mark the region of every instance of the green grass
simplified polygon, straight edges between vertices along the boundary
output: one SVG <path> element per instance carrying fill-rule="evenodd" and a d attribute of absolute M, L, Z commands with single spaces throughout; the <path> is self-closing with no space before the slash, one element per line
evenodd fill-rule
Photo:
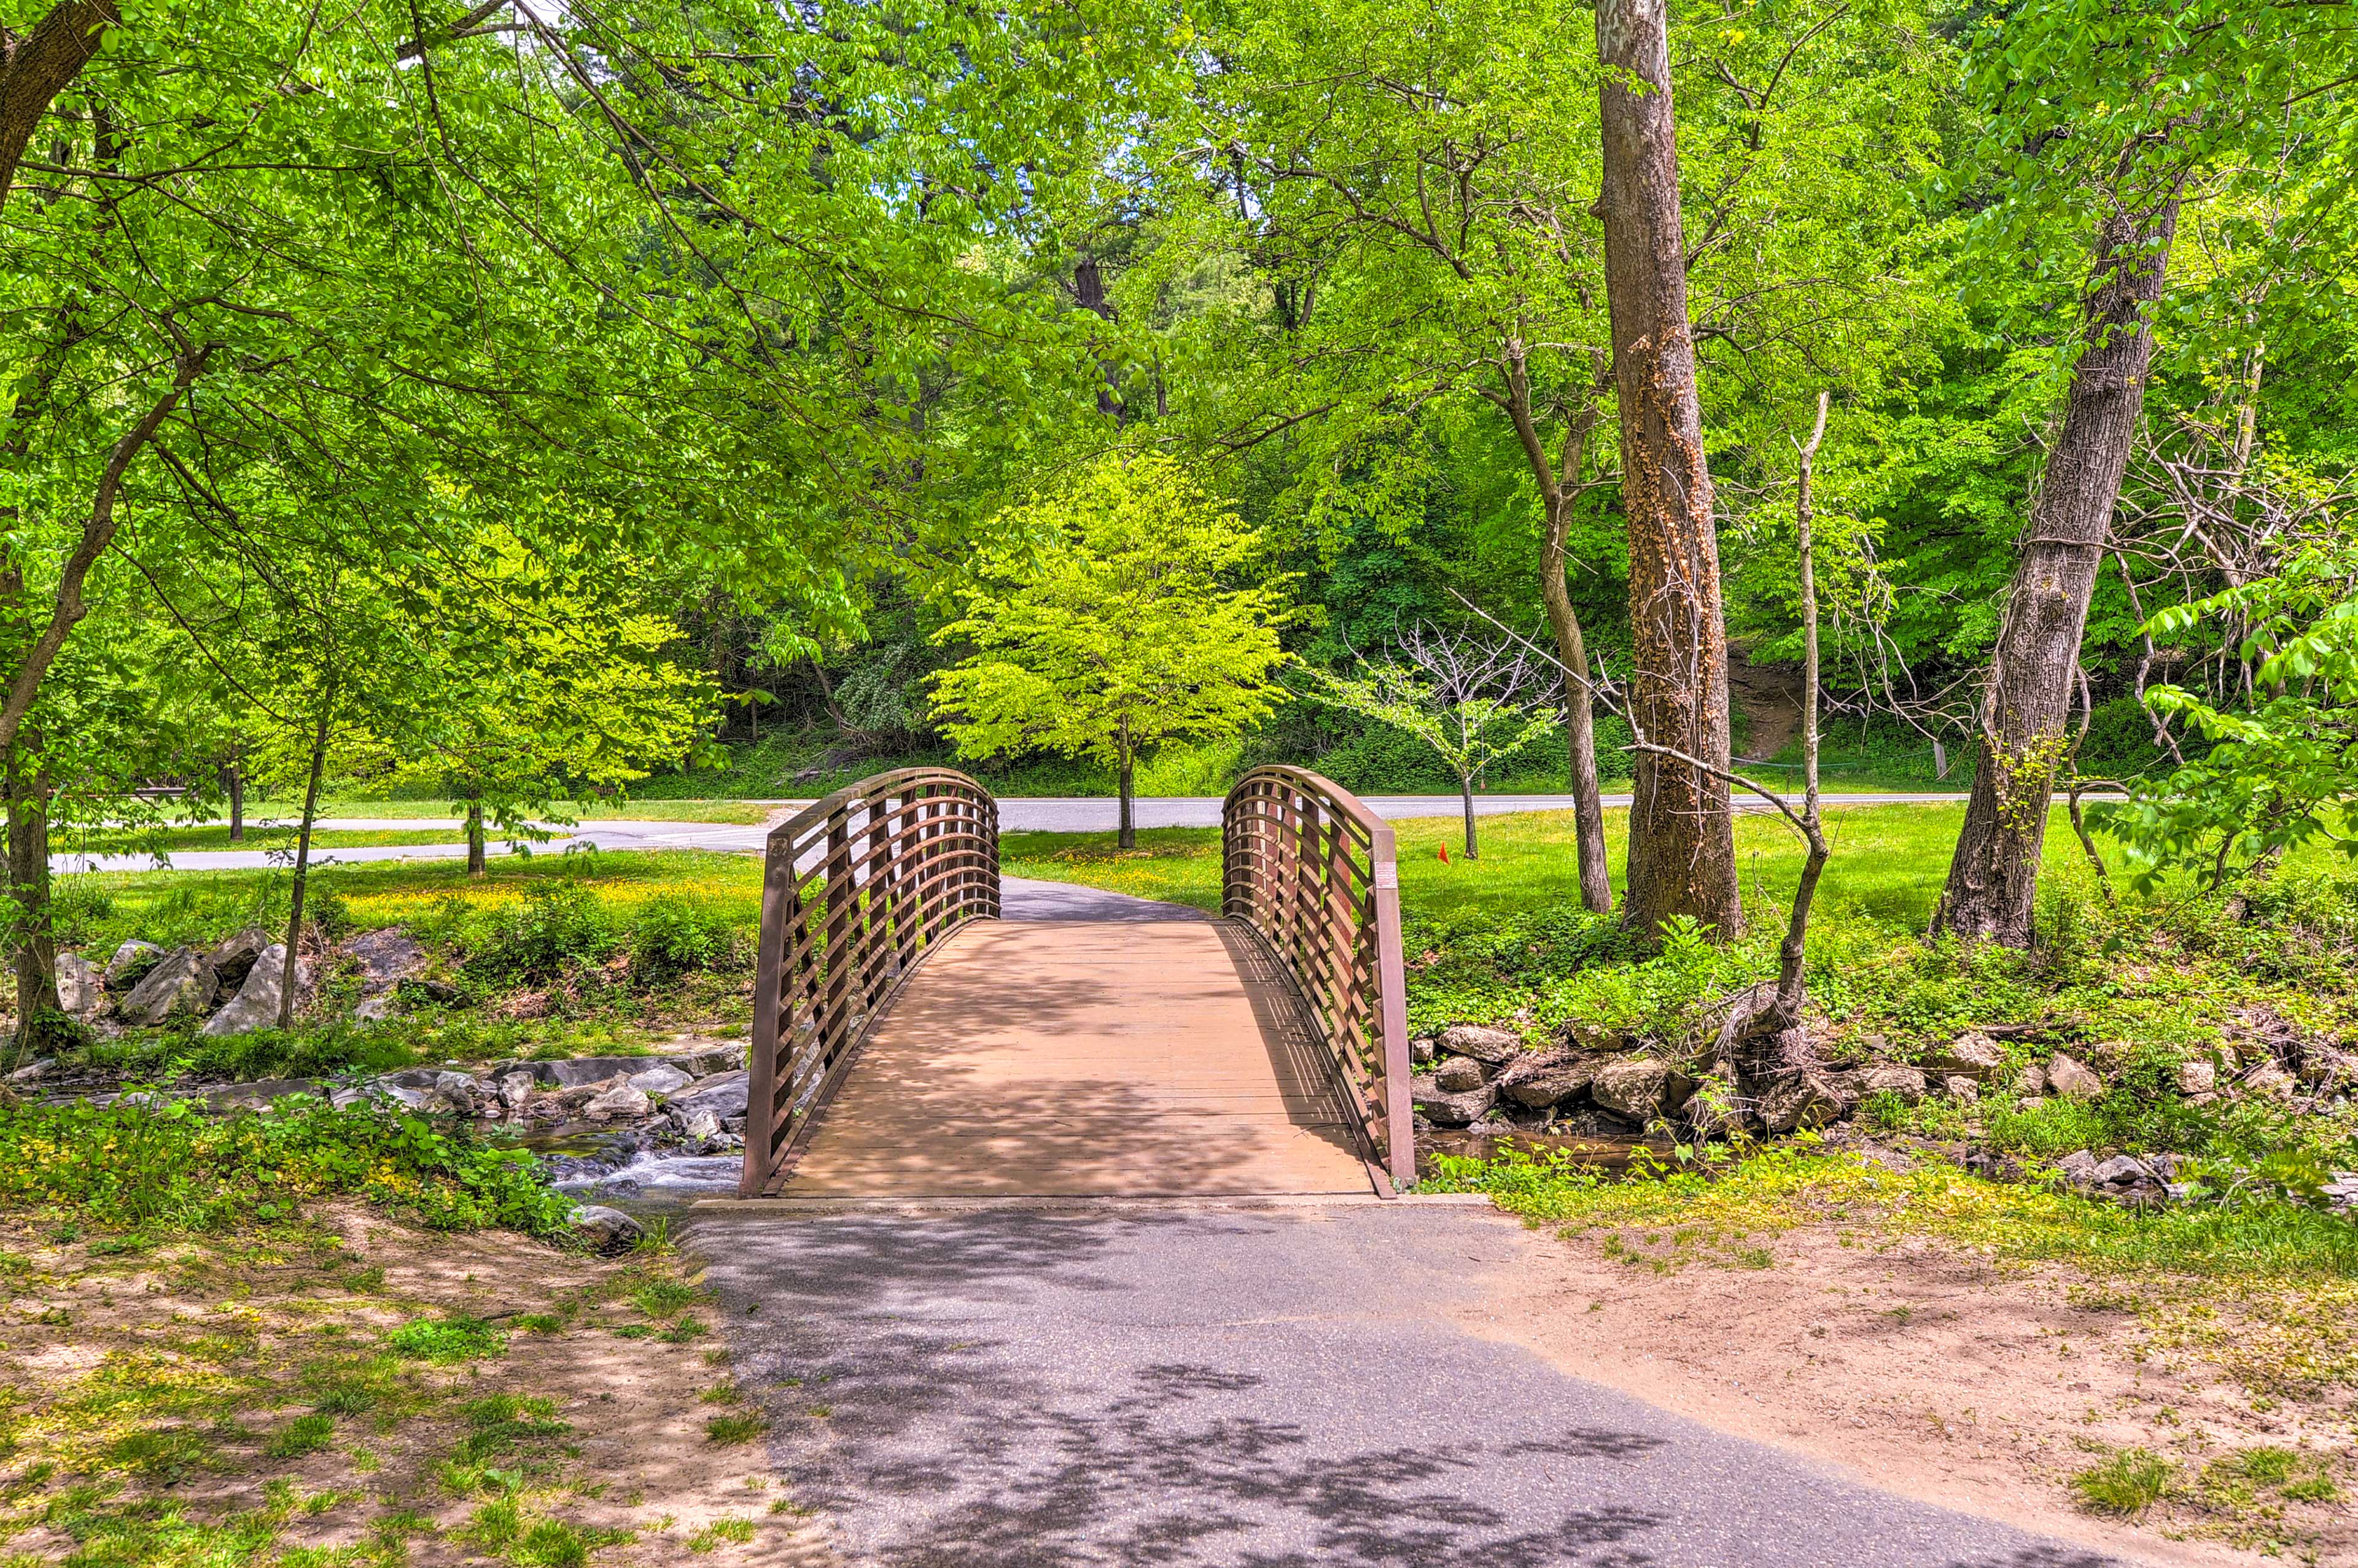
<path fill-rule="evenodd" d="M 667 821 L 753 824 L 764 822 L 778 803 L 815 798 L 806 788 L 754 799 L 685 796 L 678 798 L 635 795 L 622 799 L 554 803 L 551 814 L 577 820 Z M 390 799 L 350 797 L 333 799 L 319 807 L 322 817 L 406 817 L 457 819 L 464 816 L 464 802 L 441 798 Z M 265 815 L 286 817 L 299 809 L 299 802 L 248 800 L 248 819 Z"/>
<path fill-rule="evenodd" d="M 768 1433 L 771 1423 L 766 1416 L 756 1413 L 735 1413 L 709 1417 L 706 1423 L 706 1433 L 708 1441 L 718 1445 L 730 1446 L 750 1444 Z"/>
<path fill-rule="evenodd" d="M 294 846 L 297 835 L 294 824 L 272 827 L 249 824 L 243 840 L 232 842 L 226 825 L 168 827 L 145 833 L 59 834 L 52 846 L 58 851 L 94 854 L 137 854 L 222 850 L 259 850 Z M 386 846 L 457 844 L 466 841 L 463 828 L 412 829 L 316 829 L 310 841 L 315 850 Z"/>
<path fill-rule="evenodd" d="M 2169 1461 L 2143 1449 L 2127 1449 L 2115 1454 L 2103 1465 L 2079 1472 L 2071 1477 L 2071 1485 L 2086 1507 L 2094 1511 L 2130 1517 L 2143 1513 L 2168 1493 L 2174 1470 Z"/>
<path fill-rule="evenodd" d="M 416 1319 L 400 1325 L 385 1336 L 385 1346 L 402 1357 L 443 1365 L 495 1357 L 506 1352 L 506 1336 L 496 1326 L 471 1318 L 458 1317 L 438 1320 Z"/>

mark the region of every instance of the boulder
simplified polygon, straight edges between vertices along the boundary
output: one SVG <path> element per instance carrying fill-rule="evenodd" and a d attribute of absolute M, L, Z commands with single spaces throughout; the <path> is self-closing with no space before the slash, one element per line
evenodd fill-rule
<path fill-rule="evenodd" d="M 666 1061 L 644 1071 L 628 1076 L 626 1081 L 629 1086 L 651 1095 L 669 1095 L 692 1084 L 695 1076 Z"/>
<path fill-rule="evenodd" d="M 1442 1059 L 1431 1074 L 1441 1091 L 1450 1094 L 1463 1094 L 1480 1089 L 1489 1079 L 1484 1065 L 1469 1056 L 1453 1055 Z"/>
<path fill-rule="evenodd" d="M 744 1042 L 710 1045 L 666 1058 L 694 1078 L 701 1078 L 715 1074 L 745 1067 L 748 1064 L 748 1046 Z"/>
<path fill-rule="evenodd" d="M 264 1080 L 228 1086 L 208 1091 L 202 1098 L 207 1108 L 217 1114 L 238 1110 L 266 1111 L 276 1101 L 299 1095 L 320 1095 L 324 1092 L 322 1085 L 313 1080 L 298 1078 Z"/>
<path fill-rule="evenodd" d="M 177 948 L 153 966 L 116 1007 L 117 1017 L 132 1026 L 157 1027 L 172 1017 L 200 1014 L 211 1007 L 218 988 L 216 976 L 199 953 L 189 948 Z"/>
<path fill-rule="evenodd" d="M 487 1101 L 496 1105 L 496 1097 L 489 1085 L 468 1074 L 453 1071 L 444 1071 L 435 1074 L 432 1090 L 457 1113 L 471 1116 L 481 1115 Z"/>
<path fill-rule="evenodd" d="M 683 1142 L 699 1146 L 716 1143 L 724 1137 L 719 1119 L 708 1110 L 700 1110 L 684 1119 L 674 1119 Z"/>
<path fill-rule="evenodd" d="M 501 1103 L 510 1110 L 520 1108 L 527 1102 L 536 1081 L 529 1071 L 511 1070 L 499 1076 L 496 1080 L 496 1091 Z"/>
<path fill-rule="evenodd" d="M 611 1255 L 630 1250 L 644 1237 L 644 1227 L 631 1216 L 611 1207 L 592 1205 L 577 1206 L 568 1219 L 574 1236 L 592 1250 L 601 1255 Z"/>
<path fill-rule="evenodd" d="M 1412 1065 L 1418 1067 L 1428 1066 L 1437 1058 L 1437 1042 L 1431 1036 L 1422 1036 L 1411 1040 L 1410 1054 Z"/>
<path fill-rule="evenodd" d="M 2213 1093 L 2217 1087 L 2217 1067 L 2209 1060 L 2190 1059 L 2180 1064 L 2176 1075 L 2178 1087 L 2181 1094 L 2190 1096 Z"/>
<path fill-rule="evenodd" d="M 1458 1055 L 1494 1065 L 1504 1064 L 1521 1054 L 1525 1049 L 1520 1033 L 1510 1030 L 1470 1024 L 1456 1024 L 1444 1030 L 1438 1039 L 1438 1048 L 1444 1056 Z"/>
<path fill-rule="evenodd" d="M 165 957 L 165 949 L 153 944 L 135 939 L 126 941 L 120 946 L 105 966 L 103 982 L 109 990 L 123 990 L 133 987 Z"/>
<path fill-rule="evenodd" d="M 609 1056 L 564 1059 L 521 1064 L 543 1085 L 565 1090 L 604 1082 L 618 1076 L 628 1076 L 656 1065 L 659 1059 L 646 1056 Z"/>
<path fill-rule="evenodd" d="M 1893 1095 L 1910 1104 L 1922 1098 L 1927 1087 L 1925 1073 L 1918 1068 L 1886 1063 L 1862 1069 L 1850 1076 L 1850 1087 L 1861 1098 L 1878 1094 Z"/>
<path fill-rule="evenodd" d="M 1693 1082 L 1666 1063 L 1654 1058 L 1639 1057 L 1607 1062 L 1599 1068 L 1590 1085 L 1590 1097 L 1600 1108 L 1641 1124 L 1679 1109 L 1693 1091 Z"/>
<path fill-rule="evenodd" d="M 652 1107 L 646 1092 L 622 1081 L 602 1089 L 589 1099 L 581 1108 L 584 1115 L 593 1119 L 641 1119 L 651 1114 Z"/>
<path fill-rule="evenodd" d="M 2090 1151 L 2081 1150 L 2063 1157 L 2057 1164 L 2058 1173 L 2074 1185 L 2086 1185 L 2093 1184 L 2100 1164 Z"/>
<path fill-rule="evenodd" d="M 1821 1127 L 1841 1119 L 1851 1103 L 1833 1081 L 1816 1072 L 1806 1070 L 1784 1075 L 1768 1086 L 1760 1098 L 1758 1111 L 1768 1132 L 1789 1133 L 1801 1129 Z"/>
<path fill-rule="evenodd" d="M 1455 1128 L 1468 1126 L 1487 1113 L 1493 1104 L 1493 1092 L 1486 1086 L 1471 1093 L 1455 1094 L 1441 1089 L 1432 1076 L 1417 1075 L 1411 1079 L 1411 1098 L 1412 1110 L 1437 1126 Z"/>
<path fill-rule="evenodd" d="M 2293 1075 L 2282 1066 L 2273 1062 L 2265 1062 L 2245 1074 L 2240 1081 L 2241 1087 L 2245 1093 L 2264 1096 L 2280 1100 L 2288 1100 L 2294 1097 L 2298 1085 Z"/>
<path fill-rule="evenodd" d="M 1974 1077 L 1962 1075 L 1950 1075 L 1942 1080 L 1943 1092 L 1952 1102 L 1968 1105 L 1978 1103 L 1981 1092 L 1981 1083 Z"/>
<path fill-rule="evenodd" d="M 2104 1084 L 2095 1073 L 2064 1054 L 2056 1053 L 2046 1065 L 2045 1076 L 2048 1091 L 2055 1097 L 2075 1099 L 2091 1099 L 2103 1093 Z"/>
<path fill-rule="evenodd" d="M 1492 1083 L 1498 1094 L 1515 1105 L 1533 1108 L 1558 1107 L 1574 1099 L 1587 1090 L 1597 1074 L 1597 1059 L 1580 1054 L 1557 1052 L 1527 1055 L 1500 1071 Z"/>
<path fill-rule="evenodd" d="M 337 949 L 340 956 L 358 965 L 361 976 L 360 999 L 354 1016 L 367 1022 L 381 1022 L 394 1012 L 399 984 L 421 972 L 430 961 L 424 946 L 396 926 L 359 933 Z"/>
<path fill-rule="evenodd" d="M 80 1022 L 92 1022 L 104 1007 L 105 998 L 102 971 L 79 953 L 66 952 L 57 955 L 56 976 L 60 1011 Z"/>
<path fill-rule="evenodd" d="M 1604 1054 L 1617 1054 L 1629 1050 L 1631 1042 L 1628 1031 L 1591 1022 L 1581 1021 L 1566 1023 L 1559 1033 L 1565 1044 L 1583 1051 Z"/>
<path fill-rule="evenodd" d="M 248 927 L 216 944 L 205 954 L 205 960 L 214 970 L 223 989 L 233 991 L 243 985 L 249 972 L 271 945 L 269 936 L 259 927 Z"/>
<path fill-rule="evenodd" d="M 201 1033 L 210 1036 L 222 1036 L 276 1027 L 280 1009 L 286 953 L 283 944 L 269 944 L 253 959 L 234 997 L 204 1024 Z M 308 980 L 308 966 L 297 960 L 297 993 L 300 997 Z"/>
<path fill-rule="evenodd" d="M 698 1081 L 688 1091 L 668 1097 L 668 1108 L 685 1115 L 707 1109 L 725 1122 L 746 1117 L 749 1097 L 749 1074 L 741 1069 Z"/>
<path fill-rule="evenodd" d="M 1980 1032 L 1967 1032 L 1947 1044 L 1924 1054 L 1921 1065 L 1930 1073 L 1946 1076 L 1965 1076 L 1979 1082 L 1992 1080 L 2002 1074 L 2007 1056 L 2003 1047 Z"/>
<path fill-rule="evenodd" d="M 2144 1162 L 2127 1155 L 2116 1155 L 2097 1164 L 2087 1179 L 2096 1184 L 2127 1186 L 2151 1179 L 2152 1173 Z"/>
<path fill-rule="evenodd" d="M 2017 1095 L 2026 1099 L 2034 1099 L 2044 1096 L 2049 1088 L 2044 1068 L 2036 1063 L 2027 1063 L 2017 1076 L 2014 1086 Z"/>

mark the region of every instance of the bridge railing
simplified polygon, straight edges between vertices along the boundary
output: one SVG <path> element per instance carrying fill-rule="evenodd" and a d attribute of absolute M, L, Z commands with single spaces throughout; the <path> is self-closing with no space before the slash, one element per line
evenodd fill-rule
<path fill-rule="evenodd" d="M 820 800 L 773 830 L 768 838 L 759 946 L 741 1195 L 761 1196 L 781 1182 L 818 1110 L 844 1076 L 871 1021 L 916 961 L 964 920 L 1000 914 L 997 806 L 990 794 L 973 778 L 944 769 L 911 768 L 873 775 Z"/>
<path fill-rule="evenodd" d="M 1394 832 L 1354 795 L 1316 773 L 1292 766 L 1267 766 L 1248 773 L 1228 794 L 1223 809 L 1224 914 L 1256 931 L 1290 974 L 1323 1031 L 1358 1108 L 1383 1170 L 1398 1187 L 1415 1180 L 1403 963 Z"/>

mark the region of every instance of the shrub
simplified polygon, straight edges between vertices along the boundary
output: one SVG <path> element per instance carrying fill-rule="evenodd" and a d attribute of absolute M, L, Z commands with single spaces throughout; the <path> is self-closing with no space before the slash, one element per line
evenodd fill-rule
<path fill-rule="evenodd" d="M 555 879 L 528 884 L 520 902 L 492 913 L 464 941 L 469 953 L 464 968 L 468 977 L 488 983 L 546 984 L 569 971 L 598 965 L 613 952 L 618 937 L 609 915 L 587 883 Z"/>
<path fill-rule="evenodd" d="M 414 1115 L 368 1104 L 338 1109 L 307 1097 L 283 1102 L 264 1114 L 210 1119 L 187 1103 L 146 1103 L 127 1096 L 103 1108 L 84 1102 L 0 1108 L 0 1207 L 38 1208 L 114 1227 L 211 1228 L 292 1217 L 308 1198 L 353 1194 L 445 1230 L 500 1226 L 546 1238 L 565 1233 L 571 1201 L 551 1190 L 529 1152 L 488 1143 L 463 1124 L 437 1125 Z"/>
<path fill-rule="evenodd" d="M 642 909 L 633 931 L 631 969 L 633 982 L 644 988 L 668 983 L 689 972 L 732 968 L 742 962 L 742 949 L 737 931 L 719 912 L 702 909 L 676 899 L 661 899 L 650 903 Z"/>

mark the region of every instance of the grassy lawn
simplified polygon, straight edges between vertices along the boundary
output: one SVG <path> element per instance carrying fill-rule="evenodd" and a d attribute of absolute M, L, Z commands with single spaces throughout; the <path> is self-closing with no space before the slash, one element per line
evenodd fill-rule
<path fill-rule="evenodd" d="M 294 847 L 297 832 L 294 824 L 265 825 L 248 823 L 243 839 L 233 841 L 226 824 L 165 828 L 147 833 L 59 834 L 52 843 L 55 850 L 88 854 L 131 854 L 222 850 L 256 850 Z M 326 849 L 386 846 L 458 844 L 466 841 L 463 827 L 413 829 L 319 829 L 312 834 L 313 848 Z"/>
<path fill-rule="evenodd" d="M 784 800 L 726 798 L 654 798 L 635 796 L 623 799 L 558 803 L 557 814 L 578 820 L 674 821 L 760 824 Z M 427 798 L 390 800 L 340 797 L 322 804 L 320 815 L 328 817 L 457 819 L 464 816 L 465 804 L 457 800 Z M 299 801 L 249 799 L 246 809 L 250 820 L 268 816 L 281 820 L 299 815 Z M 806 794 L 795 798 L 806 800 L 815 797 Z"/>

